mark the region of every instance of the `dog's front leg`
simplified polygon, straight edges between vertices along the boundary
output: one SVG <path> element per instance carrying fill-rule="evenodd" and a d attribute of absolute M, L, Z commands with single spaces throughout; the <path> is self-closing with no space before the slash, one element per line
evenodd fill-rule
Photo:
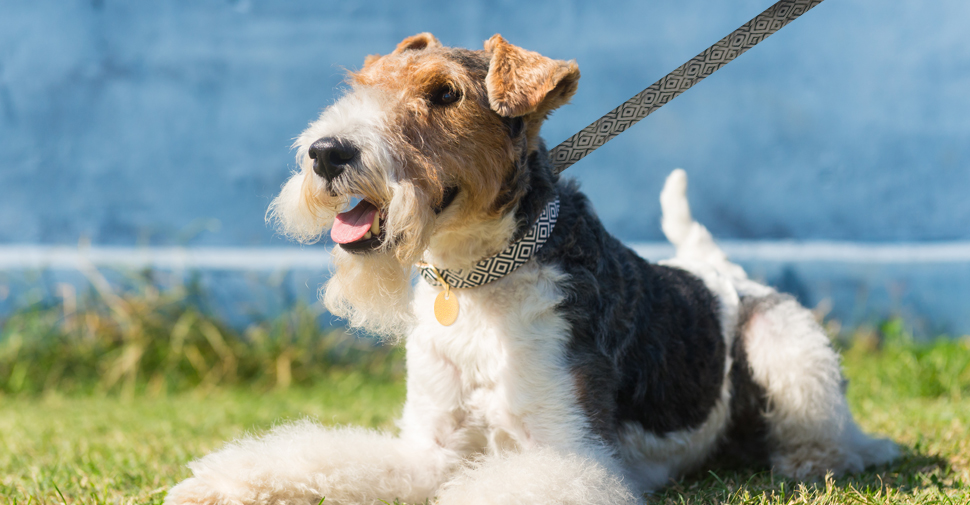
<path fill-rule="evenodd" d="M 324 496 L 326 504 L 376 504 L 397 499 L 409 503 L 420 503 L 431 497 L 444 475 L 443 457 L 404 439 L 387 434 L 359 428 L 330 429 L 308 421 L 279 427 L 263 437 L 243 439 L 190 464 L 194 476 L 177 485 L 168 493 L 165 504 L 180 504 L 317 504 Z"/>
<path fill-rule="evenodd" d="M 574 394 L 562 384 L 570 384 L 569 375 L 559 367 L 555 351 L 545 347 L 550 339 L 532 341 L 512 350 L 503 373 L 504 382 L 495 386 L 489 409 L 481 414 L 489 420 L 484 428 L 488 438 L 486 456 L 472 459 L 439 489 L 437 505 L 472 505 L 476 504 L 515 505 L 625 505 L 639 502 L 624 477 L 622 466 L 609 447 L 588 431 L 587 423 L 580 408 L 573 403 Z M 438 377 L 448 377 L 447 369 L 437 369 L 410 348 L 417 347 L 409 341 L 408 363 L 412 378 L 427 370 Z M 449 396 L 442 392 L 455 382 L 426 380 L 423 384 L 440 388 L 437 405 Z M 518 332 L 524 334 L 550 334 L 550 329 Z M 452 439 L 462 433 L 460 429 L 449 433 Z M 409 406 L 418 406 L 418 401 L 410 401 Z M 414 389 L 409 383 L 409 396 Z M 449 438 L 438 436 L 443 442 Z"/>
<path fill-rule="evenodd" d="M 523 452 L 492 455 L 461 471 L 455 479 L 445 485 L 439 495 L 438 505 L 476 505 L 480 504 L 527 505 L 621 505 L 638 503 L 636 499 L 617 472 L 596 458 L 565 452 L 549 447 L 527 449 Z"/>

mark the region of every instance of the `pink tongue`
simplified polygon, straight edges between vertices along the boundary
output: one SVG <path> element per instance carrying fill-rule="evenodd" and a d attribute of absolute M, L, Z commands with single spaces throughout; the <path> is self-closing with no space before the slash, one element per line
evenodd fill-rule
<path fill-rule="evenodd" d="M 362 200 L 352 209 L 337 215 L 333 226 L 331 230 L 331 237 L 333 241 L 339 244 L 346 244 L 360 240 L 371 228 L 374 217 L 378 210 L 375 206 L 366 200 Z"/>

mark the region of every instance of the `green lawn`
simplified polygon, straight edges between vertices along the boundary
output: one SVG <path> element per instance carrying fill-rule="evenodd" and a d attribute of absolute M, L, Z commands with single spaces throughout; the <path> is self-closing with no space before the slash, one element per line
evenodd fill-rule
<path fill-rule="evenodd" d="M 123 399 L 102 396 L 64 397 L 53 395 L 37 398 L 0 398 L 0 503 L 160 503 L 169 487 L 189 475 L 186 463 L 247 432 L 259 432 L 286 420 L 310 418 L 329 424 L 355 424 L 391 428 L 402 403 L 404 385 L 393 382 L 369 380 L 358 374 L 347 374 L 310 388 L 296 388 L 285 391 L 212 390 L 205 394 L 187 392 L 166 397 Z"/>
<path fill-rule="evenodd" d="M 140 310 L 135 302 L 118 302 L 110 319 L 103 307 L 69 319 L 59 306 L 23 314 L 9 320 L 0 333 L 0 503 L 33 504 L 80 503 L 161 503 L 166 489 L 189 475 L 184 464 L 247 432 L 259 432 L 286 420 L 309 418 L 328 424 L 355 424 L 392 429 L 404 396 L 399 354 L 357 343 L 335 333 L 319 335 L 312 314 L 297 313 L 239 335 L 174 302 L 159 299 L 156 305 Z M 931 344 L 915 344 L 893 320 L 871 335 L 859 334 L 843 353 L 852 409 L 864 429 L 890 436 L 902 446 L 904 456 L 894 465 L 843 478 L 806 484 L 788 481 L 757 469 L 707 471 L 681 480 L 647 500 L 653 503 L 874 503 L 970 504 L 970 340 L 941 340 Z"/>

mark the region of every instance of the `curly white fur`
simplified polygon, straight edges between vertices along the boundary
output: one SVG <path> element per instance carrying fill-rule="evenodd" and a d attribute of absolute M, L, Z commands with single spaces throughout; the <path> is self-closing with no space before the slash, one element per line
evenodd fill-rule
<path fill-rule="evenodd" d="M 279 427 L 263 437 L 242 439 L 189 465 L 195 475 L 172 489 L 166 498 L 166 503 L 199 504 L 244 504 L 263 505 L 316 504 L 325 496 L 327 503 L 354 504 L 379 504 L 381 499 L 392 500 L 396 498 L 409 503 L 421 503 L 431 496 L 449 468 L 445 461 L 392 435 L 356 428 L 329 429 L 307 421 Z"/>
<path fill-rule="evenodd" d="M 545 447 L 514 453 L 506 453 L 489 456 L 465 468 L 443 488 L 439 495 L 438 504 L 484 505 L 499 503 L 509 505 L 618 505 L 636 503 L 637 499 L 617 474 L 597 460 L 583 457 L 574 453 L 564 453 Z"/>

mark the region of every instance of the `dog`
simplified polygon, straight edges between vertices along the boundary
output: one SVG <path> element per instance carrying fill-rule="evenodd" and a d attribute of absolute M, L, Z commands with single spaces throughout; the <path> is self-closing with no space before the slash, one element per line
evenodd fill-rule
<path fill-rule="evenodd" d="M 396 500 L 408 503 L 636 504 L 642 496 L 718 458 L 771 466 L 775 472 L 798 480 L 855 471 L 891 461 L 898 451 L 891 441 L 869 437 L 856 426 L 843 395 L 839 359 L 811 312 L 790 297 L 751 280 L 716 245 L 709 232 L 692 218 L 686 197 L 687 175 L 678 169 L 669 176 L 661 195 L 663 232 L 676 248 L 675 258 L 659 264 L 647 263 L 606 231 L 577 184 L 554 174 L 539 130 L 545 118 L 574 95 L 580 75 L 576 62 L 556 60 L 516 46 L 495 34 L 480 51 L 445 47 L 428 32 L 404 39 L 391 54 L 367 57 L 361 70 L 348 74 L 348 90 L 296 139 L 298 170 L 285 184 L 266 215 L 286 235 L 304 243 L 317 241 L 330 229 L 334 273 L 321 291 L 327 309 L 353 326 L 392 339 L 405 337 L 408 394 L 397 435 L 358 428 L 326 428 L 308 421 L 277 428 L 265 436 L 241 440 L 190 464 L 194 475 L 169 491 L 166 504 L 192 504 L 367 504 Z"/>

